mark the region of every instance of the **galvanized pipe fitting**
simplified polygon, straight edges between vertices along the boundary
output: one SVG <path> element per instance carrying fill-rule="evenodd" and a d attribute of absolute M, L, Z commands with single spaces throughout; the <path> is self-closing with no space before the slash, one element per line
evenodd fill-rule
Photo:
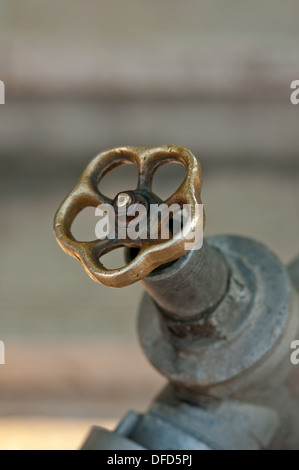
<path fill-rule="evenodd" d="M 297 258 L 292 261 L 288 267 L 288 271 L 293 283 L 299 293 L 299 255 Z"/>
<path fill-rule="evenodd" d="M 214 309 L 219 303 L 227 291 L 229 274 L 228 267 L 222 254 L 208 243 L 205 240 L 201 249 L 190 252 L 164 269 L 159 269 L 153 272 L 146 277 L 141 282 L 146 291 L 166 315 L 174 319 L 185 321 L 201 317 Z"/>
<path fill-rule="evenodd" d="M 299 257 L 286 269 L 277 257 L 264 245 L 246 237 L 230 236 L 213 237 L 204 242 L 202 248 L 188 253 L 185 244 L 194 226 L 204 225 L 204 218 L 195 209 L 201 202 L 200 193 L 202 180 L 201 169 L 195 157 L 185 148 L 173 146 L 163 146 L 154 148 L 125 147 L 102 152 L 88 165 L 79 182 L 57 211 L 54 228 L 57 241 L 66 252 L 79 259 L 92 279 L 111 287 L 122 287 L 141 280 L 146 291 L 141 304 L 138 327 L 140 342 L 148 359 L 159 372 L 169 379 L 170 384 L 154 402 L 146 414 L 129 413 L 113 433 L 94 427 L 84 447 L 102 449 L 299 449 L 299 390 L 296 370 L 290 360 L 290 348 L 292 341 L 299 338 L 298 328 Z M 137 197 L 149 201 L 157 198 L 151 190 L 153 175 L 159 166 L 173 161 L 182 164 L 186 167 L 186 177 L 176 192 L 165 201 L 169 207 L 173 203 L 190 204 L 192 209 L 191 223 L 183 237 L 174 237 L 164 242 L 141 238 L 137 241 L 112 239 L 81 242 L 72 237 L 71 228 L 74 217 L 85 207 L 110 202 L 120 212 Z M 136 164 L 139 171 L 138 188 L 133 191 L 125 189 L 112 202 L 98 190 L 98 183 L 107 172 L 124 163 Z M 127 246 L 128 264 L 123 268 L 108 270 L 100 263 L 101 256 L 119 246 Z"/>
<path fill-rule="evenodd" d="M 142 347 L 151 363 L 187 396 L 194 401 L 203 394 L 210 394 L 223 398 L 245 389 L 271 373 L 281 363 L 288 353 L 292 339 L 296 339 L 298 328 L 298 301 L 296 292 L 292 287 L 287 271 L 277 257 L 264 245 L 244 237 L 225 236 L 213 238 L 209 240 L 215 250 L 221 251 L 230 271 L 228 287 L 220 302 L 209 312 L 198 317 L 184 321 L 168 317 L 157 305 L 156 300 L 145 293 L 140 309 L 139 324 L 139 335 Z M 199 286 L 196 295 L 199 302 L 204 290 Z M 185 300 L 183 296 L 180 303 L 183 310 Z M 208 280 L 213 286 L 213 277 Z M 197 312 L 201 310 L 199 304 Z"/>

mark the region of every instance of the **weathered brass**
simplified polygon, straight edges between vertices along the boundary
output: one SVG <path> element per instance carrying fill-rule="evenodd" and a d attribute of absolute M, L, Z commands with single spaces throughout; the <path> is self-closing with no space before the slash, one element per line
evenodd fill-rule
<path fill-rule="evenodd" d="M 191 152 L 181 146 L 163 146 L 151 148 L 135 147 L 129 147 L 117 148 L 102 152 L 91 161 L 83 173 L 78 183 L 66 198 L 57 211 L 54 222 L 54 230 L 57 241 L 63 250 L 80 261 L 86 271 L 93 280 L 110 287 L 123 287 L 131 284 L 143 278 L 160 265 L 180 258 L 186 251 L 185 245 L 191 232 L 197 224 L 205 222 L 199 220 L 199 215 L 195 208 L 197 204 L 201 204 L 200 194 L 202 182 L 202 174 L 200 165 Z M 155 239 L 118 239 L 112 240 L 108 239 L 85 242 L 76 240 L 72 234 L 71 229 L 72 223 L 79 212 L 89 206 L 96 207 L 104 203 L 118 205 L 127 204 L 132 197 L 143 198 L 149 202 L 159 203 L 163 202 L 152 192 L 152 180 L 154 173 L 159 166 L 171 162 L 176 162 L 184 165 L 186 169 L 186 176 L 179 189 L 164 202 L 169 205 L 176 203 L 182 205 L 189 204 L 191 208 L 191 215 L 188 227 L 184 227 L 184 236 L 180 233 L 167 240 Z M 137 190 L 130 190 L 128 195 L 126 190 L 118 195 L 116 201 L 112 201 L 101 193 L 98 188 L 99 182 L 104 175 L 115 168 L 126 163 L 135 164 L 139 171 Z M 131 247 L 139 249 L 137 256 L 124 267 L 116 269 L 106 269 L 100 261 L 101 256 L 121 246 Z"/>

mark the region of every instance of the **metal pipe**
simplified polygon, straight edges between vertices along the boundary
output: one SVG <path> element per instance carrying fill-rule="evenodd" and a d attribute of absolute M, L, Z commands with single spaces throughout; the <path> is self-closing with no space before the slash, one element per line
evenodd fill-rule
<path fill-rule="evenodd" d="M 180 320 L 188 320 L 198 318 L 215 308 L 224 296 L 227 290 L 229 273 L 223 255 L 206 241 L 204 241 L 202 248 L 198 250 L 191 251 L 181 258 L 162 269 L 156 270 L 142 280 L 141 282 L 144 288 L 162 310 L 170 317 Z"/>

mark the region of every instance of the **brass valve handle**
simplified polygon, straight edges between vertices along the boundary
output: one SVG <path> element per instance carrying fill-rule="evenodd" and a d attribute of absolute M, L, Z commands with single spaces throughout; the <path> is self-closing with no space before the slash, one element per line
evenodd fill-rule
<path fill-rule="evenodd" d="M 185 246 L 191 232 L 198 223 L 205 223 L 200 220 L 196 206 L 201 203 L 200 195 L 202 180 L 201 168 L 197 160 L 187 149 L 177 146 L 162 146 L 154 148 L 130 147 L 118 148 L 102 152 L 91 161 L 83 173 L 78 183 L 66 198 L 57 211 L 54 222 L 54 230 L 57 241 L 63 250 L 80 261 L 87 272 L 92 279 L 107 286 L 116 287 L 123 287 L 131 284 L 143 278 L 159 266 L 179 258 L 187 251 Z M 177 162 L 183 164 L 186 169 L 186 177 L 176 192 L 165 201 L 166 205 L 177 204 L 188 204 L 191 209 L 190 221 L 186 230 L 166 240 L 145 238 L 134 240 L 128 238 L 122 239 L 99 239 L 92 241 L 84 242 L 76 240 L 71 232 L 72 223 L 79 212 L 89 206 L 96 207 L 102 204 L 111 204 L 117 209 L 130 205 L 133 200 L 138 201 L 142 200 L 148 205 L 152 203 L 158 204 L 162 202 L 151 190 L 153 175 L 159 166 L 171 162 Z M 132 163 L 137 166 L 139 173 L 137 189 L 119 193 L 113 201 L 105 196 L 99 191 L 98 186 L 101 179 L 108 172 L 125 163 Z M 99 259 L 108 252 L 122 246 L 137 248 L 139 252 L 135 258 L 122 268 L 114 269 L 106 269 Z"/>

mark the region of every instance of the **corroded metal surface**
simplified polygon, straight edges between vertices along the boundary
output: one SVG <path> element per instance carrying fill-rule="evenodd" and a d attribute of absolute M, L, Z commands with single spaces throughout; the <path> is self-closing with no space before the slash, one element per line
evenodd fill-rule
<path fill-rule="evenodd" d="M 66 198 L 56 213 L 54 224 L 54 230 L 57 241 L 63 250 L 80 261 L 87 272 L 92 279 L 105 285 L 113 287 L 121 287 L 129 285 L 141 279 L 162 264 L 170 262 L 179 258 L 186 253 L 186 242 L 196 224 L 202 223 L 196 210 L 196 205 L 201 204 L 200 193 L 202 181 L 202 175 L 200 165 L 192 153 L 182 147 L 176 146 L 162 146 L 155 148 L 127 147 L 114 149 L 103 152 L 90 162 L 76 186 Z M 98 189 L 98 185 L 101 179 L 106 173 L 119 166 L 126 163 L 135 164 L 139 170 L 138 189 L 122 192 L 117 197 L 116 205 L 132 198 L 141 198 L 157 204 L 162 202 L 151 190 L 153 176 L 158 167 L 169 162 L 178 162 L 186 167 L 186 175 L 184 181 L 175 193 L 164 202 L 169 205 L 176 203 L 180 205 L 189 204 L 191 208 L 191 216 L 183 236 L 176 235 L 169 239 L 165 240 L 158 239 L 154 240 L 149 238 L 133 240 L 128 239 L 96 240 L 89 242 L 82 242 L 75 239 L 71 231 L 72 223 L 79 212 L 89 206 L 96 207 L 102 204 L 113 204 L 112 200 L 103 195 Z M 121 246 L 139 249 L 137 256 L 121 269 L 106 269 L 100 262 L 101 256 Z"/>
<path fill-rule="evenodd" d="M 288 271 L 293 283 L 299 293 L 299 255 L 297 258 L 292 261 L 288 267 Z"/>
<path fill-rule="evenodd" d="M 183 395 L 195 401 L 203 392 L 221 398 L 237 392 L 249 389 L 249 383 L 256 382 L 262 377 L 267 377 L 288 354 L 291 341 L 296 338 L 298 330 L 298 299 L 290 284 L 287 271 L 280 261 L 265 245 L 244 237 L 232 236 L 217 236 L 207 240 L 213 247 L 220 250 L 226 258 L 231 275 L 227 292 L 215 308 L 203 315 L 188 320 L 174 321 L 164 315 L 157 307 L 155 302 L 146 293 L 141 305 L 139 320 L 139 337 L 146 356 L 154 366 L 182 391 Z M 198 310 L 200 313 L 202 292 L 199 285 L 195 294 L 198 301 Z M 213 285 L 213 277 L 209 277 L 210 285 Z M 181 326 L 181 335 L 176 334 Z M 167 279 L 167 270 L 163 274 Z"/>
<path fill-rule="evenodd" d="M 189 320 L 201 319 L 217 306 L 224 296 L 227 291 L 230 277 L 229 267 L 223 254 L 208 243 L 205 240 L 200 250 L 191 251 L 169 266 L 157 272 L 155 271 L 144 278 L 141 282 L 146 291 L 155 302 L 166 315 L 165 320 L 168 328 L 177 330 L 178 335 L 182 335 L 184 329 L 190 329 Z M 208 322 L 204 322 L 203 328 L 215 330 Z M 180 320 L 185 322 L 177 322 Z"/>

